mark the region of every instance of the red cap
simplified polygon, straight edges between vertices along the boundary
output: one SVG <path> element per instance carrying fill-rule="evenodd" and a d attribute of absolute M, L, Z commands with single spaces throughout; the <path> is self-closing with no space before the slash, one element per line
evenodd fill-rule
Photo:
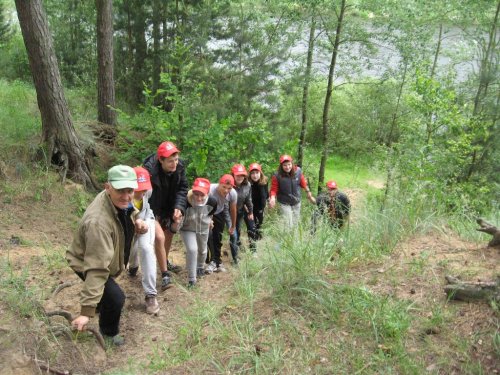
<path fill-rule="evenodd" d="M 231 169 L 231 171 L 234 176 L 243 175 L 247 176 L 247 172 L 245 166 L 241 164 L 235 164 Z"/>
<path fill-rule="evenodd" d="M 235 185 L 234 178 L 233 176 L 229 174 L 226 174 L 222 176 L 219 181 L 219 184 L 229 184 L 234 187 Z"/>
<path fill-rule="evenodd" d="M 327 182 L 326 185 L 328 188 L 329 189 L 337 189 L 337 183 L 335 181 L 331 180 Z"/>
<path fill-rule="evenodd" d="M 249 170 L 250 172 L 254 170 L 259 170 L 257 171 L 262 172 L 262 168 L 261 168 L 260 164 L 256 163 L 252 163 L 251 165 L 250 163 Z"/>
<path fill-rule="evenodd" d="M 288 161 L 292 162 L 293 160 L 291 156 L 286 154 L 285 155 L 281 155 L 280 158 L 280 164 L 281 164 L 286 161 Z"/>
<path fill-rule="evenodd" d="M 196 178 L 193 184 L 192 189 L 193 191 L 197 191 L 202 193 L 206 196 L 209 192 L 210 188 L 210 182 L 208 179 L 204 178 Z"/>
<path fill-rule="evenodd" d="M 136 172 L 137 178 L 138 187 L 134 190 L 137 191 L 141 191 L 148 190 L 152 189 L 149 172 L 144 168 L 142 167 L 133 167 L 134 171 Z"/>
<path fill-rule="evenodd" d="M 169 141 L 165 141 L 160 144 L 158 148 L 157 153 L 158 158 L 160 157 L 164 157 L 169 158 L 172 154 L 180 152 L 176 146 L 176 145 Z"/>

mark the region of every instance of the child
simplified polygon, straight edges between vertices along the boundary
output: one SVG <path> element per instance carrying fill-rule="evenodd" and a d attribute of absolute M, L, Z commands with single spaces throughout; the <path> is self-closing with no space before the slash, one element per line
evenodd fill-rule
<path fill-rule="evenodd" d="M 256 241 L 255 226 L 253 212 L 253 207 L 251 191 L 251 186 L 248 181 L 246 168 L 241 164 L 236 164 L 232 167 L 231 172 L 235 181 L 235 189 L 237 193 L 237 215 L 235 235 L 231 240 L 231 246 L 241 246 L 241 236 L 240 227 L 242 219 L 245 221 L 251 251 L 255 253 L 255 239 Z M 234 240 L 237 243 L 233 243 Z M 237 263 L 236 259 L 235 263 Z"/>
<path fill-rule="evenodd" d="M 233 176 L 229 174 L 225 174 L 220 179 L 218 184 L 211 184 L 210 189 L 210 196 L 216 199 L 217 203 L 217 208 L 213 216 L 214 226 L 210 232 L 208 244 L 209 248 L 209 256 L 207 259 L 208 265 L 206 269 L 207 273 L 218 272 L 225 272 L 226 270 L 221 259 L 222 236 L 226 223 L 226 214 L 229 213 L 231 223 L 229 229 L 230 236 L 234 235 L 235 229 L 237 212 L 236 208 L 237 198 L 237 194 L 234 188 L 234 180 Z M 237 259 L 237 249 L 231 248 L 233 260 Z"/>
<path fill-rule="evenodd" d="M 337 182 L 331 180 L 326 183 L 327 192 L 322 193 L 318 196 L 317 201 L 318 210 L 315 212 L 316 216 L 321 215 L 327 215 L 328 221 L 334 228 L 342 228 L 350 213 L 350 201 L 346 194 L 338 190 Z"/>
<path fill-rule="evenodd" d="M 146 312 L 149 314 L 158 314 L 160 308 L 156 298 L 157 294 L 156 285 L 156 259 L 154 247 L 155 237 L 155 218 L 148 202 L 152 189 L 149 172 L 145 169 L 141 167 L 135 167 L 134 170 L 137 176 L 137 181 L 138 187 L 134 190 L 133 203 L 134 207 L 139 210 L 139 218 L 143 220 L 148 226 L 148 231 L 143 234 L 139 234 L 135 237 L 130 254 L 128 275 L 132 277 L 136 276 L 138 269 L 138 259 L 139 257 L 142 273 L 142 284 L 145 294 Z"/>
<path fill-rule="evenodd" d="M 155 249 L 162 276 L 162 290 L 168 288 L 170 284 L 170 279 L 168 271 L 176 272 L 180 272 L 180 267 L 173 264 L 168 259 L 173 237 L 181 223 L 186 205 L 186 198 L 188 187 L 184 164 L 179 158 L 179 150 L 173 142 L 165 141 L 160 144 L 156 153 L 149 156 L 144 160 L 144 168 L 150 172 L 153 191 L 149 200 L 150 205 L 156 216 L 156 232 Z"/>
<path fill-rule="evenodd" d="M 273 209 L 277 200 L 280 204 L 281 213 L 285 219 L 287 224 L 293 226 L 297 224 L 300 217 L 301 197 L 300 188 L 303 188 L 307 193 L 307 197 L 311 203 L 315 204 L 316 202 L 310 190 L 300 167 L 293 165 L 293 158 L 289 155 L 282 155 L 280 158 L 280 164 L 277 172 L 273 174 L 271 183 L 270 198 L 269 206 Z"/>
<path fill-rule="evenodd" d="M 216 199 L 208 195 L 210 190 L 210 181 L 204 178 L 197 178 L 194 182 L 192 188 L 187 195 L 187 207 L 182 225 L 180 231 L 181 236 L 186 248 L 186 266 L 188 273 L 188 287 L 193 288 L 196 284 L 197 276 L 203 276 L 205 272 L 204 265 L 207 254 L 207 244 L 210 228 L 212 225 L 212 216 L 217 207 L 217 203 Z"/>
<path fill-rule="evenodd" d="M 254 219 L 255 225 L 256 239 L 262 239 L 262 234 L 261 229 L 264 219 L 264 210 L 266 206 L 267 201 L 269 197 L 268 186 L 268 181 L 267 177 L 263 174 L 261 166 L 257 163 L 252 163 L 249 167 L 250 176 L 251 192 L 252 198 Z"/>

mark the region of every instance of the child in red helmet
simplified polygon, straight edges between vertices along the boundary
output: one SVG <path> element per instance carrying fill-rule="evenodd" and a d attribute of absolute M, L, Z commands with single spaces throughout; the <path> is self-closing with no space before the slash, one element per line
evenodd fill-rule
<path fill-rule="evenodd" d="M 229 235 L 233 236 L 235 231 L 237 212 L 236 206 L 237 202 L 237 194 L 234 188 L 235 183 L 233 175 L 225 174 L 219 180 L 219 184 L 211 184 L 210 189 L 210 196 L 217 200 L 217 208 L 213 216 L 213 227 L 210 232 L 208 241 L 209 253 L 207 257 L 208 266 L 206 268 L 206 273 L 219 272 L 227 271 L 222 262 L 221 256 L 222 238 L 223 232 L 227 222 L 226 217 L 230 217 Z M 233 247 L 231 247 L 233 261 L 237 260 L 237 251 L 235 254 Z"/>
<path fill-rule="evenodd" d="M 237 247 L 241 246 L 241 230 L 240 232 L 241 221 L 244 220 L 247 228 L 247 233 L 251 251 L 255 253 L 255 243 L 256 237 L 251 190 L 251 186 L 248 180 L 248 175 L 245 166 L 241 164 L 236 164 L 232 167 L 231 172 L 235 181 L 235 189 L 237 193 L 237 215 L 235 235 L 232 236 L 230 245 L 233 247 Z"/>
<path fill-rule="evenodd" d="M 316 222 L 319 215 L 326 216 L 330 224 L 335 228 L 342 228 L 344 224 L 348 219 L 350 212 L 350 201 L 346 194 L 338 190 L 337 182 L 331 180 L 326 183 L 327 191 L 320 194 L 317 199 L 318 210 L 315 214 L 314 222 Z"/>
<path fill-rule="evenodd" d="M 267 177 L 263 174 L 261 165 L 257 163 L 251 163 L 248 169 L 250 174 L 249 181 L 251 185 L 251 189 L 253 208 L 256 235 L 256 239 L 262 238 L 261 228 L 264 220 L 264 210 L 266 206 L 269 196 L 268 185 L 268 181 Z"/>
<path fill-rule="evenodd" d="M 149 156 L 144 160 L 144 167 L 150 173 L 152 186 L 153 190 L 149 202 L 156 218 L 156 232 L 155 249 L 162 276 L 162 289 L 168 288 L 170 283 L 170 276 L 168 271 L 179 272 L 181 268 L 169 262 L 169 254 L 172 242 L 173 236 L 177 231 L 182 219 L 186 205 L 186 198 L 188 190 L 188 184 L 184 164 L 179 158 L 179 150 L 176 145 L 169 141 L 165 141 L 160 144 L 156 153 Z"/>
<path fill-rule="evenodd" d="M 155 216 L 151 209 L 148 201 L 152 191 L 149 172 L 145 169 L 141 167 L 134 167 L 137 177 L 137 181 L 138 187 L 135 189 L 132 203 L 139 212 L 139 218 L 143 220 L 148 226 L 148 231 L 143 234 L 136 234 L 130 253 L 128 275 L 132 277 L 136 276 L 139 266 L 139 259 L 140 261 L 142 276 L 142 284 L 145 294 L 146 312 L 149 314 L 157 314 L 160 309 L 157 299 L 156 278 L 157 273 L 156 266 L 156 259 L 154 247 L 155 239 Z"/>
<path fill-rule="evenodd" d="M 303 188 L 307 193 L 307 197 L 310 202 L 315 204 L 316 202 L 308 186 L 307 181 L 304 176 L 300 167 L 293 165 L 293 158 L 289 155 L 282 155 L 280 158 L 280 164 L 278 170 L 273 174 L 271 183 L 270 198 L 269 206 L 273 209 L 277 200 L 280 204 L 281 212 L 287 223 L 292 226 L 297 224 L 300 218 L 301 196 L 300 188 Z"/>
<path fill-rule="evenodd" d="M 186 267 L 188 274 L 188 287 L 192 288 L 196 285 L 197 279 L 205 274 L 204 266 L 207 255 L 207 243 L 209 235 L 209 231 L 212 224 L 212 217 L 217 207 L 217 200 L 209 195 L 210 189 L 210 180 L 203 178 L 197 178 L 194 182 L 192 188 L 187 195 L 187 206 L 180 233 L 186 248 Z"/>

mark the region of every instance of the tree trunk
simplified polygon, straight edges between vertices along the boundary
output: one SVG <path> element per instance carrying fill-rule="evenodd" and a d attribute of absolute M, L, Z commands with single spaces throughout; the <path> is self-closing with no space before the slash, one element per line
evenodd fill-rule
<path fill-rule="evenodd" d="M 500 302 L 500 277 L 498 277 L 496 282 L 483 282 L 471 283 L 463 282 L 457 278 L 452 276 L 444 276 L 449 284 L 445 286 L 444 290 L 449 299 L 471 302 L 476 301 L 483 300 Z"/>
<path fill-rule="evenodd" d="M 64 94 L 58 65 L 53 46 L 52 37 L 49 30 L 46 16 L 40 0 L 16 0 L 15 2 L 20 25 L 29 61 L 37 95 L 37 100 L 41 115 L 42 125 L 42 143 L 47 146 L 47 159 L 60 168 L 62 180 L 68 177 L 88 188 L 98 188 L 90 173 L 90 157 L 86 155 L 76 134 Z"/>
<path fill-rule="evenodd" d="M 132 82 L 133 81 L 134 99 L 135 105 L 143 102 L 144 96 L 143 98 L 144 83 L 147 79 L 145 68 L 145 64 L 147 57 L 146 28 L 146 14 L 144 2 L 141 0 L 133 0 L 133 22 L 132 29 L 135 48 Z"/>
<path fill-rule="evenodd" d="M 161 19 L 162 15 L 161 10 L 161 0 L 154 0 L 153 7 L 153 55 L 152 78 L 152 94 L 156 96 L 160 83 L 161 61 L 161 45 L 160 41 L 161 37 L 160 31 Z M 159 104 L 158 100 L 155 97 L 155 105 Z"/>
<path fill-rule="evenodd" d="M 492 247 L 500 245 L 500 230 L 496 227 L 480 218 L 475 221 L 481 226 L 476 230 L 492 235 L 493 237 L 489 243 L 488 244 L 489 247 Z"/>
<path fill-rule="evenodd" d="M 488 90 L 491 83 L 494 83 L 494 72 L 497 68 L 498 55 L 495 50 L 497 46 L 497 36 L 498 22 L 500 11 L 500 0 L 498 0 L 495 16 L 492 24 L 488 33 L 488 43 L 484 49 L 479 68 L 479 82 L 476 94 L 474 99 L 473 116 L 473 121 L 479 118 L 480 122 L 485 120 L 481 114 L 483 112 L 484 100 L 487 95 Z M 475 147 L 471 155 L 471 161 L 465 177 L 465 181 L 468 181 L 472 176 L 474 172 L 482 168 L 478 162 L 478 147 Z M 473 144 L 484 148 L 484 142 L 481 140 L 476 140 Z"/>
<path fill-rule="evenodd" d="M 308 44 L 307 59 L 306 68 L 304 80 L 302 103 L 302 119 L 301 130 L 299 140 L 297 162 L 301 167 L 303 164 L 303 154 L 305 141 L 305 137 L 307 125 L 307 113 L 308 97 L 308 93 L 312 63 L 314 44 L 315 29 L 316 21 L 314 15 L 311 18 L 310 31 Z"/>
<path fill-rule="evenodd" d="M 97 47 L 98 69 L 97 89 L 98 99 L 98 121 L 107 125 L 116 126 L 116 112 L 114 111 L 115 103 L 114 74 L 113 41 L 113 21 L 112 0 L 96 0 L 97 20 L 96 28 L 97 32 Z M 104 132 L 107 141 L 113 143 L 116 134 L 113 130 L 108 128 L 108 131 Z"/>
<path fill-rule="evenodd" d="M 329 148 L 328 145 L 328 141 L 329 111 L 333 89 L 334 74 L 340 41 L 340 38 L 346 6 L 346 0 L 342 0 L 341 5 L 340 12 L 338 16 L 336 33 L 329 71 L 327 89 L 324 106 L 322 120 L 322 136 L 323 148 L 320 165 L 318 183 L 318 194 L 320 193 L 324 184 L 324 175 Z"/>
<path fill-rule="evenodd" d="M 408 67 L 408 62 L 409 61 L 405 60 L 402 80 L 399 88 L 397 101 L 395 110 L 392 116 L 391 126 L 389 134 L 387 141 L 387 145 L 391 156 L 395 152 L 392 146 L 394 133 L 396 129 L 397 125 L 397 121 L 400 103 L 401 103 L 403 90 L 405 84 Z M 383 211 L 388 198 L 390 189 L 392 185 L 392 178 L 393 166 L 390 162 L 393 157 L 387 157 L 387 171 L 385 187 L 384 196 L 381 206 L 380 210 Z"/>

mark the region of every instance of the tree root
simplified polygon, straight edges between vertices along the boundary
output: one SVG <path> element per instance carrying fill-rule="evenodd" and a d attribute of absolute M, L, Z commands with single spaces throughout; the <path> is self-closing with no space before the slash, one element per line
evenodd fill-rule
<path fill-rule="evenodd" d="M 105 352 L 106 348 L 106 347 L 104 339 L 98 329 L 91 327 L 87 326 L 85 331 L 91 332 L 94 336 L 96 339 L 98 343 Z M 50 311 L 45 313 L 46 317 L 56 316 L 60 316 L 64 317 L 71 325 L 73 318 L 70 312 L 62 310 L 58 310 L 54 311 Z"/>
<path fill-rule="evenodd" d="M 51 296 L 52 299 L 62 290 L 67 287 L 69 287 L 75 284 L 76 283 L 72 281 L 70 282 L 65 282 L 58 285 L 53 292 Z"/>
<path fill-rule="evenodd" d="M 480 218 L 479 217 L 476 221 L 480 226 L 481 227 L 476 230 L 492 235 L 493 237 L 488 244 L 489 247 L 494 247 L 500 245 L 500 231 L 498 228 L 491 224 Z"/>
<path fill-rule="evenodd" d="M 40 369 L 46 373 L 49 373 L 57 375 L 70 375 L 71 373 L 70 371 L 66 370 L 58 370 L 54 368 L 50 367 L 50 365 L 43 362 L 37 359 L 33 359 Z"/>

